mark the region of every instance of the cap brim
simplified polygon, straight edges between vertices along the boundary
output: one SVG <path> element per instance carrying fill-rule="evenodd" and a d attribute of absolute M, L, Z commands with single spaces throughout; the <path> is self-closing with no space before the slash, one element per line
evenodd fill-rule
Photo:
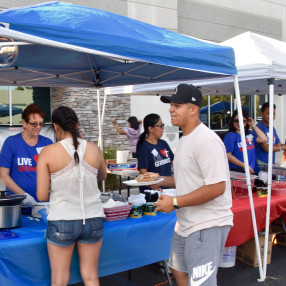
<path fill-rule="evenodd" d="M 161 98 L 160 98 L 163 103 L 168 103 L 172 102 L 180 104 L 189 103 L 191 102 L 189 101 L 187 101 L 183 99 L 176 97 L 174 95 L 172 96 L 161 96 Z"/>
<path fill-rule="evenodd" d="M 173 97 L 169 96 L 161 96 L 160 99 L 163 103 L 169 103 L 172 101 L 170 99 Z"/>

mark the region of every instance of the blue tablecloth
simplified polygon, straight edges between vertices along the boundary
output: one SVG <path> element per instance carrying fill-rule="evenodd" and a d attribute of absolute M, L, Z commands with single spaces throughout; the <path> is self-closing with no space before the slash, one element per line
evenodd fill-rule
<path fill-rule="evenodd" d="M 99 263 L 99 276 L 105 276 L 150 264 L 155 262 L 164 260 L 168 258 L 170 250 L 171 240 L 176 220 L 175 211 L 170 214 L 159 213 L 155 216 L 142 216 L 142 218 L 129 218 L 125 220 L 104 223 L 105 230 Z M 28 216 L 22 216 L 22 227 L 10 230 L 20 235 L 18 238 L 4 240 L 0 240 L 0 286 L 7 286 L 15 285 L 19 286 L 31 286 L 35 285 L 39 286 L 50 285 L 50 269 L 45 237 L 46 225 L 41 221 L 31 221 Z M 79 270 L 77 251 L 74 251 L 71 267 L 71 273 L 70 284 L 81 282 Z"/>

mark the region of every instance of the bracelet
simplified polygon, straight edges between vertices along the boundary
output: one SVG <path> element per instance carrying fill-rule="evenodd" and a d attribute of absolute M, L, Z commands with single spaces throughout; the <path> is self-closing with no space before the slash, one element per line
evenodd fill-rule
<path fill-rule="evenodd" d="M 279 151 L 282 151 L 282 147 L 283 146 L 279 145 Z"/>
<path fill-rule="evenodd" d="M 252 130 L 256 125 L 255 123 L 252 127 Z"/>

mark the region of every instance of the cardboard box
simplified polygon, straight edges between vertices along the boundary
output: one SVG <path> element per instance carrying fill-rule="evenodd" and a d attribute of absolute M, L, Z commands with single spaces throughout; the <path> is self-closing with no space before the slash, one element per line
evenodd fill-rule
<path fill-rule="evenodd" d="M 106 159 L 105 162 L 106 160 L 106 165 L 112 164 L 116 164 L 116 159 Z"/>
<path fill-rule="evenodd" d="M 256 252 L 255 240 L 254 237 L 243 244 L 237 247 L 237 254 L 236 259 L 245 263 L 253 267 L 258 267 L 258 258 Z M 269 235 L 268 245 L 267 260 L 267 264 L 271 264 L 272 248 L 272 239 L 273 235 L 271 232 Z M 264 255 L 264 243 L 265 237 L 266 236 L 262 235 L 258 237 L 259 241 L 261 257 L 263 263 Z"/>
<path fill-rule="evenodd" d="M 276 235 L 275 240 L 277 244 L 281 245 L 286 246 L 286 233 L 280 233 Z"/>

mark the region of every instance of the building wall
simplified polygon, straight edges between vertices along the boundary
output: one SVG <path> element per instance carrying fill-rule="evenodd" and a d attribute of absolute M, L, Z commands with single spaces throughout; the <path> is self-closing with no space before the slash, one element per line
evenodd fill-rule
<path fill-rule="evenodd" d="M 59 106 L 64 105 L 74 109 L 78 116 L 80 124 L 80 129 L 85 139 L 86 139 L 92 142 L 98 142 L 99 130 L 98 122 L 97 93 L 96 89 L 68 88 L 51 88 L 51 105 L 52 111 Z M 126 121 L 130 113 L 130 96 L 108 96 L 106 103 L 106 110 L 103 123 L 103 138 L 105 146 L 115 147 L 116 149 L 123 150 L 129 150 L 129 145 L 127 141 L 127 137 L 124 135 L 118 135 L 111 121 L 116 117 L 123 122 L 119 126 L 123 128 L 128 127 L 128 126 Z M 103 103 L 103 97 L 101 97 L 101 106 Z"/>
<path fill-rule="evenodd" d="M 257 33 L 280 40 L 282 39 L 282 12 L 281 5 L 268 1 L 254 0 L 250 1 L 246 0 L 234 1 L 230 0 L 222 1 L 203 0 L 199 1 L 187 0 L 178 1 L 178 32 L 211 41 L 220 42 L 247 31 L 251 31 Z"/>

